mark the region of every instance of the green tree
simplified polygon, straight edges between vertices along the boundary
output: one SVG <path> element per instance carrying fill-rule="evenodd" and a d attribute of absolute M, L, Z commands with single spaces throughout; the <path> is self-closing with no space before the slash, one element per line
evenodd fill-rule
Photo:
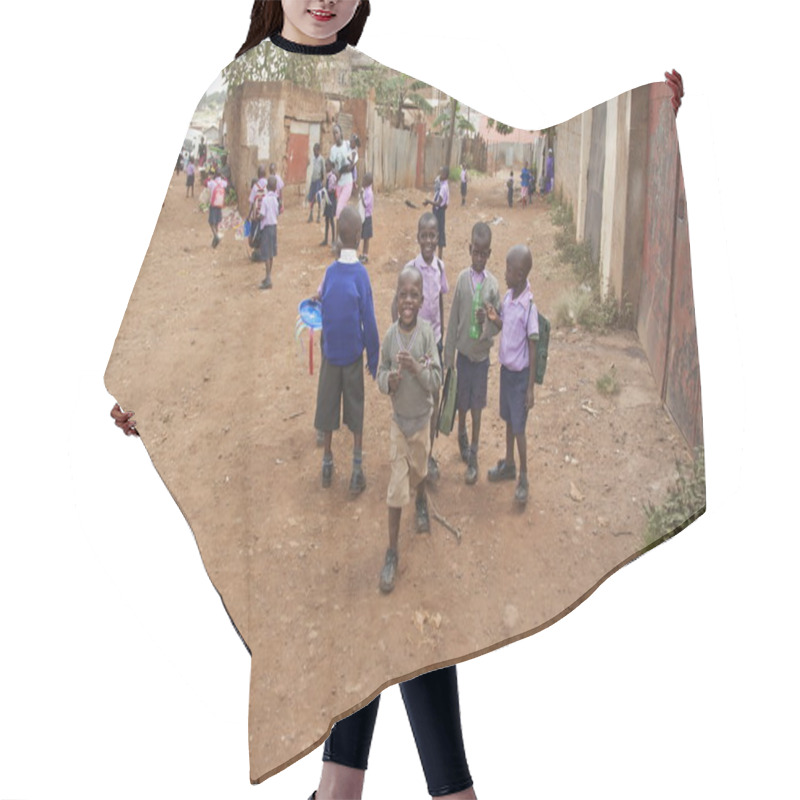
<path fill-rule="evenodd" d="M 471 132 L 475 132 L 475 128 L 468 118 L 461 113 L 461 106 L 455 99 L 451 98 L 447 110 L 440 113 L 433 124 L 433 128 L 443 134 L 448 136 L 453 132 L 460 134 Z"/>
<path fill-rule="evenodd" d="M 503 135 L 507 135 L 511 134 L 514 130 L 514 128 L 503 123 L 490 118 L 486 120 L 489 128 L 494 128 L 499 134 Z"/>
<path fill-rule="evenodd" d="M 467 132 L 474 132 L 475 128 L 466 116 L 460 113 L 461 106 L 455 98 L 450 98 L 448 105 L 448 109 L 440 114 L 435 121 L 433 126 L 435 130 L 439 130 L 448 138 L 445 159 L 446 163 L 449 167 L 451 160 L 454 137 L 456 132 L 460 134 Z"/>
<path fill-rule="evenodd" d="M 286 80 L 306 88 L 318 88 L 320 82 L 316 66 L 316 60 L 305 57 L 298 58 L 293 54 L 276 47 L 260 48 L 252 49 L 226 67 L 222 72 L 229 90 L 247 81 L 277 81 Z"/>
<path fill-rule="evenodd" d="M 392 125 L 397 128 L 403 128 L 404 110 L 414 108 L 430 113 L 434 109 L 421 93 L 429 85 L 410 77 L 377 64 L 361 69 L 354 70 L 351 76 L 350 93 L 353 97 L 366 98 L 372 88 L 375 92 L 375 103 L 379 114 L 384 118 L 390 120 Z"/>

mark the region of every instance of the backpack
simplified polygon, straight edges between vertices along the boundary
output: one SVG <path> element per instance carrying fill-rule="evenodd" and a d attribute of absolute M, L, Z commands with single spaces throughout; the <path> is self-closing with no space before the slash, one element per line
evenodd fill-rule
<path fill-rule="evenodd" d="M 252 221 L 256 221 L 260 219 L 261 215 L 260 211 L 263 200 L 267 192 L 267 188 L 266 184 L 263 186 L 256 184 L 257 188 L 251 208 L 249 216 Z"/>
<path fill-rule="evenodd" d="M 546 369 L 547 364 L 551 324 L 549 320 L 537 310 L 538 327 L 539 333 L 537 342 L 536 361 L 535 365 L 531 365 L 535 370 L 535 374 L 534 379 L 537 384 L 542 384 Z M 532 301 L 526 319 L 526 331 L 528 323 L 531 309 L 534 306 Z"/>
<path fill-rule="evenodd" d="M 535 383 L 542 384 L 546 369 L 547 364 L 549 344 L 551 325 L 549 320 L 540 313 L 538 313 L 539 338 L 537 344 L 535 371 Z"/>
<path fill-rule="evenodd" d="M 215 183 L 211 196 L 211 206 L 222 208 L 224 204 L 226 188 L 222 183 Z"/>
<path fill-rule="evenodd" d="M 260 223 L 261 217 L 260 211 L 263 199 L 267 191 L 266 185 L 262 187 L 256 183 L 257 189 L 248 217 L 250 224 L 248 239 L 249 246 L 253 249 L 258 249 L 261 231 L 261 227 Z"/>

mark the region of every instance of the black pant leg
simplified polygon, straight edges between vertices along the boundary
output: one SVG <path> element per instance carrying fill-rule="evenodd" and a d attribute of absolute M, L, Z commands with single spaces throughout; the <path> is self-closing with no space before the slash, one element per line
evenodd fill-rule
<path fill-rule="evenodd" d="M 453 666 L 424 674 L 400 685 L 401 691 L 425 775 L 430 795 L 435 797 L 465 790 L 473 785 L 466 758 L 461 727 L 456 668 Z"/>
<path fill-rule="evenodd" d="M 335 724 L 329 737 L 325 742 L 323 754 L 323 761 L 328 761 L 361 770 L 366 770 L 380 699 L 379 694 L 372 702 L 353 714 Z"/>

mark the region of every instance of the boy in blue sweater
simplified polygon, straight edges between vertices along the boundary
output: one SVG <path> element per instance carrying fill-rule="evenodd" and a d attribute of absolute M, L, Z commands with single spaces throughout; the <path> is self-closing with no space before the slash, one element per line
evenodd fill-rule
<path fill-rule="evenodd" d="M 339 239 L 342 247 L 340 257 L 327 268 L 318 297 L 322 308 L 322 361 L 319 376 L 315 423 L 315 428 L 324 434 L 324 448 L 322 472 L 322 487 L 327 488 L 331 486 L 333 472 L 332 433 L 340 427 L 340 417 L 354 436 L 353 464 L 349 491 L 355 497 L 367 487 L 362 465 L 362 450 L 364 407 L 364 381 L 363 352 L 367 351 L 367 367 L 374 380 L 377 372 L 379 356 L 379 339 L 369 276 L 356 255 L 362 224 L 356 208 L 346 206 L 339 219 Z"/>

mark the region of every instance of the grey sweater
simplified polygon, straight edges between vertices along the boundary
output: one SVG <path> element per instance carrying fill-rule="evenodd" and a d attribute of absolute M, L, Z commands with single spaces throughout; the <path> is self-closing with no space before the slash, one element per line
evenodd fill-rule
<path fill-rule="evenodd" d="M 493 338 L 498 332 L 498 328 L 487 320 L 483 324 L 480 339 L 472 339 L 469 335 L 472 312 L 473 290 L 470 275 L 472 269 L 468 268 L 459 273 L 452 302 L 443 355 L 444 367 L 453 367 L 456 350 L 474 362 L 484 361 L 488 356 L 493 343 Z M 484 271 L 484 276 L 481 300 L 483 304 L 490 303 L 499 310 L 501 300 L 497 279 L 489 271 Z"/>
<path fill-rule="evenodd" d="M 441 387 L 442 375 L 438 352 L 432 328 L 428 322 L 418 318 L 415 332 L 409 335 L 401 330 L 397 321 L 391 325 L 383 341 L 377 379 L 380 392 L 389 395 L 389 374 L 399 368 L 397 354 L 406 348 L 415 360 L 425 366 L 416 376 L 408 372 L 401 372 L 400 385 L 391 396 L 393 405 L 393 418 L 405 436 L 410 436 L 428 425 L 433 409 L 433 394 Z"/>

